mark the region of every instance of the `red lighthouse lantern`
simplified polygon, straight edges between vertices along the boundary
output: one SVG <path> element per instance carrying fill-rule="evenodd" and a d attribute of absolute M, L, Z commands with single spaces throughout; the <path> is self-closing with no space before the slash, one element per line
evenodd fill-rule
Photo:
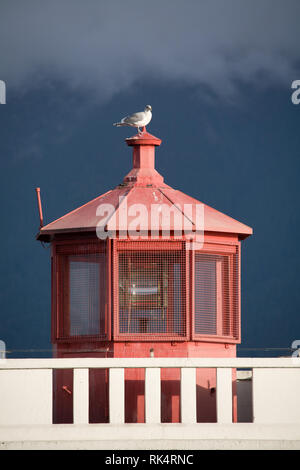
<path fill-rule="evenodd" d="M 232 357 L 236 355 L 236 346 L 240 341 L 240 257 L 241 241 L 253 233 L 251 228 L 165 184 L 163 177 L 154 169 L 155 149 L 162 141 L 145 131 L 125 140 L 133 149 L 133 167 L 120 185 L 40 229 L 37 239 L 52 243 L 52 341 L 55 357 L 162 357 Z M 127 369 L 125 377 L 125 422 L 144 422 L 144 369 Z M 180 422 L 180 371 L 163 369 L 161 375 L 162 408 L 161 412 L 162 422 Z M 197 420 L 204 422 L 216 420 L 215 397 L 216 378 L 214 370 L 198 369 L 197 374 Z M 90 370 L 90 422 L 108 421 L 107 370 Z M 54 392 L 54 422 L 72 422 L 72 371 L 56 371 Z"/>

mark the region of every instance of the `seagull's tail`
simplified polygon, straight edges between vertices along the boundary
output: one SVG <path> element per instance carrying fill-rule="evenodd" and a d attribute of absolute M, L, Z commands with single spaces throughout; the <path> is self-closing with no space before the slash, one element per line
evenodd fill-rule
<path fill-rule="evenodd" d="M 113 126 L 119 127 L 122 126 L 126 126 L 126 124 L 121 122 L 116 122 L 118 123 L 113 123 Z"/>

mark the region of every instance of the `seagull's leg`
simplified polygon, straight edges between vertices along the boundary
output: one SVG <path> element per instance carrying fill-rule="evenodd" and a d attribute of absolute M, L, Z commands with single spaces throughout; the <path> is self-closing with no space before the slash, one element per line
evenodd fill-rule
<path fill-rule="evenodd" d="M 139 136 L 141 133 L 139 126 L 137 127 L 138 131 Z"/>
<path fill-rule="evenodd" d="M 143 135 L 146 131 L 146 126 L 143 126 L 142 133 Z"/>

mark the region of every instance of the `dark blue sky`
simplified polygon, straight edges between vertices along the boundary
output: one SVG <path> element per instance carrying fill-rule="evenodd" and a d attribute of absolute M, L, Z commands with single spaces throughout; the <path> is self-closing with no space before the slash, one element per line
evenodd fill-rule
<path fill-rule="evenodd" d="M 230 83 L 235 92 L 228 92 L 229 73 L 215 77 L 213 87 L 209 87 L 209 74 L 204 80 L 155 74 L 135 75 L 123 86 L 108 87 L 109 80 L 99 76 L 99 87 L 103 86 L 103 93 L 93 86 L 70 86 L 71 66 L 66 74 L 52 73 L 45 79 L 44 71 L 31 86 L 18 83 L 22 68 L 17 55 L 18 68 L 4 60 L 3 77 L 7 86 L 7 105 L 0 105 L 1 218 L 0 315 L 0 339 L 4 340 L 9 350 L 50 348 L 50 273 L 49 250 L 34 239 L 39 225 L 36 201 L 35 187 L 40 185 L 45 223 L 49 222 L 117 185 L 131 168 L 131 151 L 123 141 L 133 132 L 126 128 L 115 129 L 111 124 L 124 115 L 141 109 L 148 103 L 152 105 L 154 117 L 147 130 L 164 141 L 156 153 L 156 168 L 165 178 L 166 183 L 254 228 L 253 236 L 244 241 L 242 251 L 242 341 L 240 355 L 267 355 L 261 352 L 246 351 L 246 348 L 289 348 L 293 340 L 300 338 L 299 234 L 300 106 L 291 103 L 291 82 L 300 78 L 299 57 L 294 50 L 294 57 L 283 56 L 283 61 L 293 63 L 277 81 L 272 74 L 272 67 L 268 70 L 257 67 L 255 80 L 244 80 L 245 58 L 235 59 L 235 75 Z M 113 50 L 110 61 L 123 77 L 127 68 Z M 87 75 L 87 62 L 79 56 L 73 78 L 81 70 Z M 199 61 L 196 50 L 187 48 L 186 54 L 190 63 Z M 50 72 L 57 69 L 46 55 L 44 67 L 50 64 Z M 266 63 L 276 62 L 274 54 L 266 53 Z M 271 35 L 260 39 L 267 44 Z M 278 350 L 276 356 L 289 353 Z M 9 17 L 9 3 L 4 2 Z M 107 63 L 102 56 L 102 68 Z"/>

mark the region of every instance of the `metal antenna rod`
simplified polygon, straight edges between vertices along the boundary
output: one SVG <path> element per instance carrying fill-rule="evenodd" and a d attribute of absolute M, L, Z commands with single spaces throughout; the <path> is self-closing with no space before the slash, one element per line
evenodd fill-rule
<path fill-rule="evenodd" d="M 40 192 L 40 188 L 38 187 L 37 186 L 36 190 L 38 205 L 39 214 L 40 222 L 40 228 L 44 227 L 43 226 L 43 217 L 42 208 Z"/>

